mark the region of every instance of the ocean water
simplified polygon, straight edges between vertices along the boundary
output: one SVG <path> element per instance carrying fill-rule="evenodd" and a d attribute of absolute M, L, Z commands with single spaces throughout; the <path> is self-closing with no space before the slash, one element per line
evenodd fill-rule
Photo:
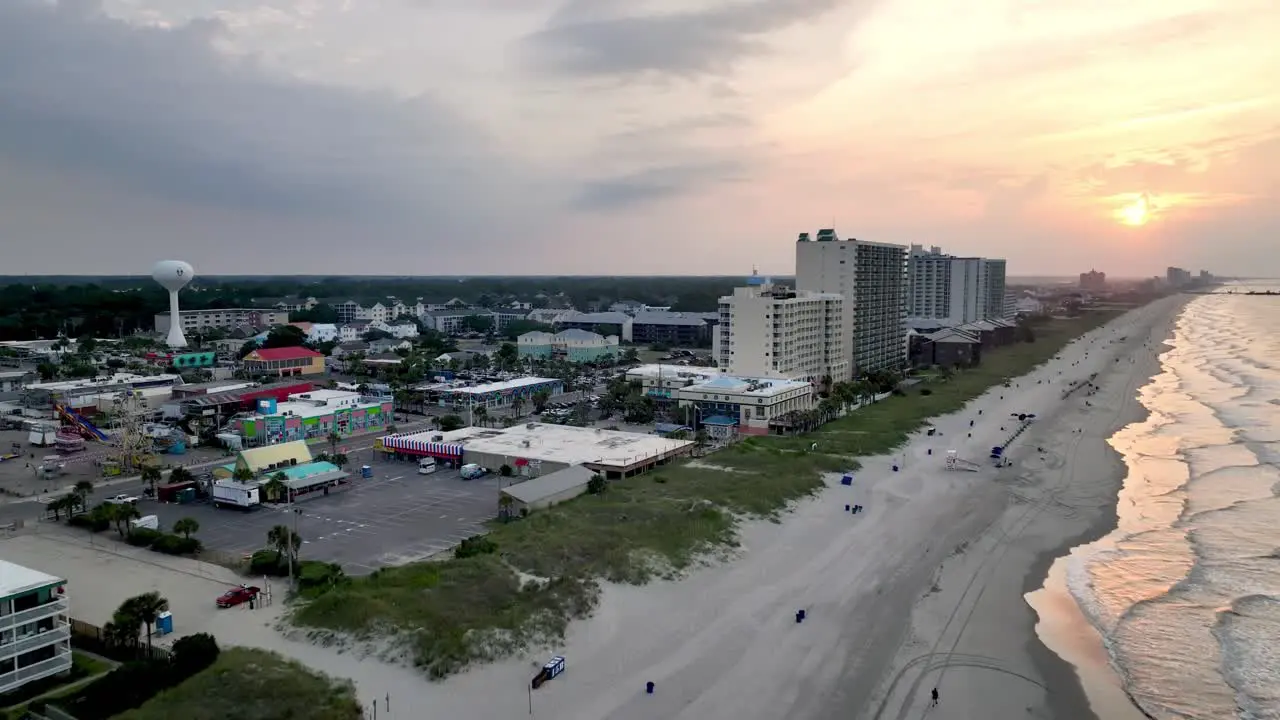
<path fill-rule="evenodd" d="M 1155 719 L 1280 720 L 1280 315 L 1280 297 L 1209 295 L 1193 299 L 1179 316 L 1170 350 L 1161 356 L 1162 370 L 1139 394 L 1150 417 L 1121 430 L 1110 441 L 1129 466 L 1118 504 L 1119 526 L 1110 536 L 1074 552 L 1067 562 L 1067 585 L 1085 615 L 1100 632 L 1126 690 L 1143 711 Z"/>

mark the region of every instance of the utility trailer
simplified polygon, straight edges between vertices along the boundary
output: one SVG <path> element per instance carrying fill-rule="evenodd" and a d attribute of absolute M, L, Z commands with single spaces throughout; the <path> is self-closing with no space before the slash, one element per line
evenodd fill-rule
<path fill-rule="evenodd" d="M 230 507 L 244 510 L 260 505 L 260 494 L 258 485 L 241 483 L 233 480 L 216 480 L 212 487 L 212 501 L 215 507 Z"/>

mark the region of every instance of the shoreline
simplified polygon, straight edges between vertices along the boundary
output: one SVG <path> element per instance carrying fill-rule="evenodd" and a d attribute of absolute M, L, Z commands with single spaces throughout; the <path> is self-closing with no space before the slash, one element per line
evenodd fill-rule
<path fill-rule="evenodd" d="M 1118 503 L 1130 471 L 1122 455 L 1109 440 L 1122 429 L 1147 420 L 1151 412 L 1138 401 L 1127 414 L 1118 416 L 1098 437 L 1098 450 L 1114 468 L 1108 476 L 1116 478 L 1107 491 L 1111 509 L 1098 515 L 1086 531 L 1073 538 L 1066 539 L 1060 547 L 1040 553 L 1028 572 L 1024 586 L 1024 597 L 1036 616 L 1029 643 L 1033 660 L 1047 676 L 1057 676 L 1065 694 L 1069 694 L 1073 703 L 1083 703 L 1082 707 L 1094 720 L 1147 720 L 1151 718 L 1129 695 L 1119 672 L 1112 666 L 1110 654 L 1100 631 L 1087 619 L 1067 585 L 1066 564 L 1077 549 L 1093 544 L 1111 535 L 1119 526 Z M 1169 318 L 1167 331 L 1150 354 L 1143 357 L 1145 380 L 1132 389 L 1134 393 L 1152 382 L 1163 370 L 1159 357 L 1170 349 L 1177 317 L 1191 298 L 1187 298 L 1177 306 Z M 1061 676 L 1070 673 L 1070 683 Z"/>
<path fill-rule="evenodd" d="M 903 708 L 895 715 L 875 714 L 872 718 L 903 718 L 913 702 L 910 696 L 937 686 L 943 698 L 960 695 L 971 716 L 1007 717 L 1038 709 L 1044 716 L 1067 719 L 1144 717 L 1123 693 L 1122 706 L 1099 691 L 1093 668 L 1075 665 L 1043 641 L 1037 630 L 1041 615 L 1025 596 L 1041 588 L 1055 562 L 1074 548 L 1107 535 L 1118 524 L 1117 501 L 1127 470 L 1120 456 L 1107 442 L 1115 431 L 1147 415 L 1136 392 L 1160 371 L 1157 354 L 1163 352 L 1169 329 L 1186 300 L 1156 302 L 1113 329 L 1067 346 L 1059 356 L 1031 375 L 1066 380 L 1098 372 L 1090 391 L 1054 397 L 1049 408 L 1014 447 L 1015 468 L 1005 470 L 996 481 L 1008 494 L 990 529 L 977 534 L 963 552 L 946 559 L 933 593 L 917 601 L 910 622 L 913 638 L 895 660 L 900 668 L 930 658 L 905 696 L 896 680 L 883 692 Z M 955 674 L 964 674 L 964 684 L 946 682 Z M 1008 675 L 1015 675 L 1025 682 L 1011 684 Z M 1061 620 L 1063 614 L 1043 611 Z M 1018 671 L 1030 665 L 1034 672 Z"/>

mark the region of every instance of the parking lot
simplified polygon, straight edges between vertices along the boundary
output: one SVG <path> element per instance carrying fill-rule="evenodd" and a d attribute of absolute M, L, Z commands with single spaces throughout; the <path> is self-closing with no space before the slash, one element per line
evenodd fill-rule
<path fill-rule="evenodd" d="M 375 477 L 369 479 L 353 478 L 351 487 L 321 497 L 301 500 L 293 506 L 264 505 L 248 511 L 216 508 L 209 504 L 165 505 L 143 501 L 139 509 L 145 514 L 158 514 L 161 526 L 167 528 L 182 517 L 192 517 L 201 524 L 197 536 L 207 549 L 235 555 L 247 554 L 267 546 L 267 534 L 273 526 L 293 523 L 296 510 L 296 528 L 303 541 L 300 557 L 340 563 L 349 574 L 365 574 L 379 568 L 420 560 L 456 546 L 461 540 L 485 531 L 482 523 L 496 516 L 499 478 L 493 476 L 466 482 L 454 471 L 443 470 L 430 475 L 418 475 L 413 464 L 392 462 L 375 464 Z"/>

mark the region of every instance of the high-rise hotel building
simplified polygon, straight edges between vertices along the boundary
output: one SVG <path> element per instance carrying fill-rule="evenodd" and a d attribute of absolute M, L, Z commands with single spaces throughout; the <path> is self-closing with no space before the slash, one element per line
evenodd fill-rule
<path fill-rule="evenodd" d="M 956 324 L 1005 317 L 1006 261 L 1002 259 L 951 256 L 935 246 L 925 250 L 921 245 L 912 245 L 908 257 L 908 277 L 907 314 L 910 319 L 926 319 L 941 320 Z"/>
<path fill-rule="evenodd" d="M 843 330 L 845 300 L 840 294 L 804 292 L 773 284 L 754 276 L 746 287 L 735 288 L 733 294 L 719 298 L 719 321 L 713 332 L 713 356 L 722 372 L 741 377 L 805 380 L 819 387 L 828 378 L 835 383 L 851 378 L 850 341 Z"/>
<path fill-rule="evenodd" d="M 900 371 L 907 363 L 907 333 L 908 247 L 899 245 L 839 238 L 834 229 L 821 229 L 814 236 L 801 232 L 796 244 L 796 290 L 803 292 L 839 294 L 844 297 L 842 326 L 844 337 L 851 339 L 852 370 L 855 375 L 881 370 Z"/>

